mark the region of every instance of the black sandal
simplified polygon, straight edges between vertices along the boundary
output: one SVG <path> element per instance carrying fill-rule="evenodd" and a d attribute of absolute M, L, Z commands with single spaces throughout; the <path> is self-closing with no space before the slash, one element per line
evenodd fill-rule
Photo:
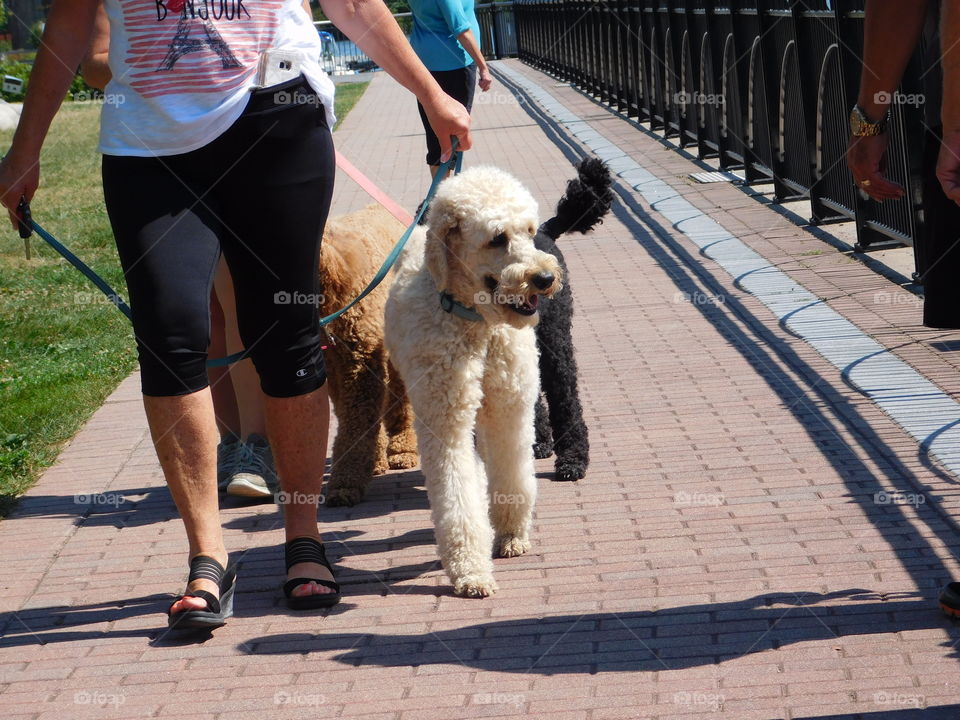
<path fill-rule="evenodd" d="M 960 582 L 951 582 L 944 588 L 939 597 L 939 604 L 942 611 L 947 615 L 955 619 L 960 618 Z"/>
<path fill-rule="evenodd" d="M 288 607 L 293 610 L 304 610 L 329 607 L 339 603 L 341 599 L 340 587 L 337 582 L 315 578 L 296 577 L 289 580 L 283 585 L 283 592 L 286 597 Z M 287 572 L 294 565 L 305 562 L 320 564 L 326 567 L 332 574 L 333 570 L 326 556 L 323 543 L 311 537 L 300 537 L 285 543 L 285 560 Z M 291 594 L 294 587 L 312 582 L 330 589 L 334 592 L 296 597 Z"/>
<path fill-rule="evenodd" d="M 210 580 L 220 587 L 220 598 L 205 590 L 186 591 L 175 599 L 174 603 L 186 597 L 194 597 L 204 600 L 207 604 L 207 610 L 186 610 L 175 613 L 168 612 L 168 628 L 175 630 L 211 630 L 225 625 L 227 619 L 233 615 L 233 599 L 236 582 L 236 570 L 232 567 L 226 569 L 217 561 L 209 556 L 197 555 L 191 561 L 187 583 L 200 579 Z"/>

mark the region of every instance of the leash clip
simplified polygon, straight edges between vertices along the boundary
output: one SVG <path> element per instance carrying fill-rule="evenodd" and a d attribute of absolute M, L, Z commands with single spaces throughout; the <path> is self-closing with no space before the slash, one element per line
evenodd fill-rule
<path fill-rule="evenodd" d="M 442 310 L 448 313 L 453 313 L 454 304 L 453 297 L 449 294 L 444 292 L 440 292 L 439 296 L 440 300 L 440 306 Z"/>

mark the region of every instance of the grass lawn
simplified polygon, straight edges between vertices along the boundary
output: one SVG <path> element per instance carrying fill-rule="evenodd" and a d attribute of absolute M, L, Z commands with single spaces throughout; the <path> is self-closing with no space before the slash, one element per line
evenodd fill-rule
<path fill-rule="evenodd" d="M 31 238 L 32 260 L 25 260 L 22 240 L 7 224 L 0 229 L 0 515 L 6 515 L 47 466 L 53 462 L 62 447 L 136 365 L 133 336 L 127 319 L 103 298 L 92 284 L 37 237 Z M 103 204 L 99 167 L 100 157 L 96 150 L 100 108 L 93 104 L 66 104 L 54 122 L 41 158 L 41 186 L 31 204 L 35 220 L 107 280 L 124 298 L 127 294 Z M 350 83 L 337 87 L 336 115 L 342 119 L 364 91 L 368 83 Z M 5 153 L 13 132 L 0 132 L 0 145 Z"/>
<path fill-rule="evenodd" d="M 368 86 L 369 81 L 364 82 L 348 83 L 337 84 L 335 98 L 335 113 L 337 120 L 334 130 L 338 128 L 349 111 L 356 103 L 360 98 Z"/>

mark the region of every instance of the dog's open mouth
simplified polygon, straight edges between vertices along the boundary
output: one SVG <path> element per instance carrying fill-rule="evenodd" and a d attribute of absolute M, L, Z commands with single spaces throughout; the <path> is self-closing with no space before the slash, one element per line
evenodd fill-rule
<path fill-rule="evenodd" d="M 540 295 L 531 295 L 527 297 L 521 297 L 518 302 L 515 302 L 508 305 L 512 310 L 522 315 L 528 316 L 536 314 Z"/>
<path fill-rule="evenodd" d="M 538 294 L 522 295 L 505 293 L 500 290 L 499 284 L 495 278 L 488 276 L 485 279 L 485 283 L 490 294 L 490 298 L 493 303 L 505 306 L 517 313 L 526 316 L 531 316 L 537 312 L 540 297 Z"/>

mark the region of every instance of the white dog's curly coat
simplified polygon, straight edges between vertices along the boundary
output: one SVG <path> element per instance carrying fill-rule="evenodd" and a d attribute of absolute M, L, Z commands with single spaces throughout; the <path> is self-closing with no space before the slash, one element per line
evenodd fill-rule
<path fill-rule="evenodd" d="M 426 228 L 417 228 L 402 259 L 386 305 L 385 340 L 391 357 L 405 384 L 414 410 L 419 448 L 441 561 L 458 594 L 483 598 L 496 590 L 491 556 L 512 557 L 526 552 L 536 489 L 533 452 L 533 413 L 539 385 L 535 331 L 539 295 L 553 295 L 561 286 L 561 272 L 555 257 L 534 248 L 533 237 L 538 227 L 537 204 L 517 179 L 494 167 L 475 167 L 441 183 L 428 211 Z M 441 292 L 480 316 L 473 321 L 446 311 L 440 305 Z"/>

